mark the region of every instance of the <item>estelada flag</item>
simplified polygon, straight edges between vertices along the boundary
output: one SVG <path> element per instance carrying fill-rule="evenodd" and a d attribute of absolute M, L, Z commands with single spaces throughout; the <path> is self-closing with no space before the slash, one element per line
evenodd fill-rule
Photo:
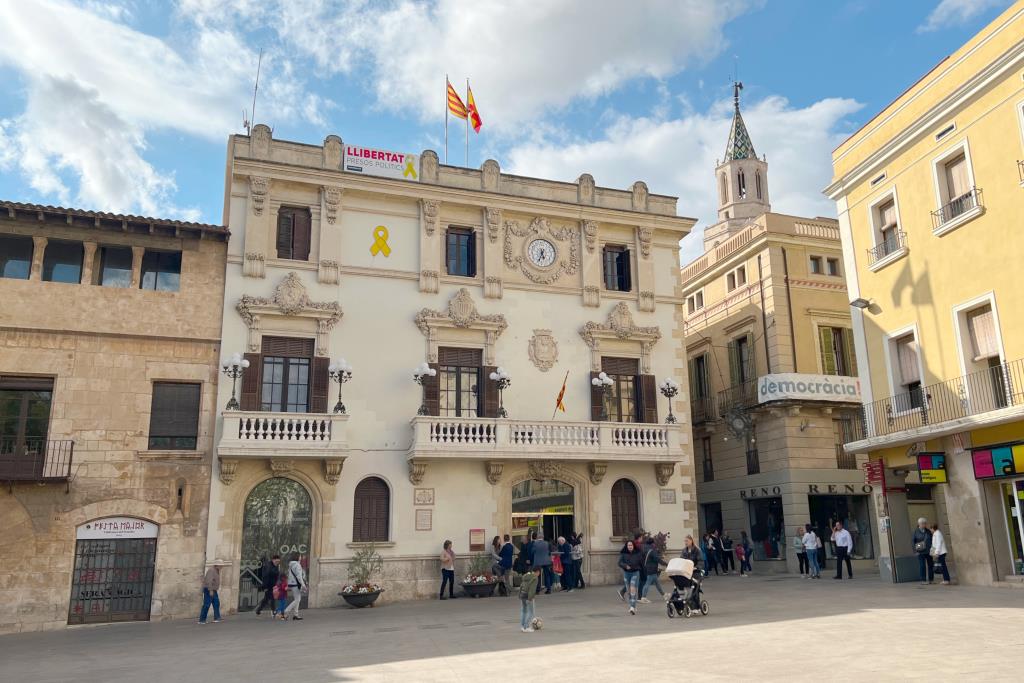
<path fill-rule="evenodd" d="M 447 86 L 447 97 L 448 109 L 454 117 L 463 119 L 467 119 L 467 110 L 465 105 L 449 81 L 446 78 Z"/>
<path fill-rule="evenodd" d="M 563 402 L 563 398 L 566 391 L 566 385 L 568 373 L 567 370 L 563 384 L 559 393 L 556 400 L 556 410 L 561 410 L 562 412 L 566 412 L 565 406 Z"/>
<path fill-rule="evenodd" d="M 469 120 L 475 132 L 478 134 L 482 126 L 482 120 L 475 102 L 472 91 L 467 81 L 467 107 L 469 116 Z"/>

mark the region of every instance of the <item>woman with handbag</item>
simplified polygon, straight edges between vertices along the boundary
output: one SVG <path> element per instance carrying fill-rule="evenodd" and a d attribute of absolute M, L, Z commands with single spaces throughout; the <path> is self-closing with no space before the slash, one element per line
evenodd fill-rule
<path fill-rule="evenodd" d="M 286 575 L 288 588 L 293 601 L 286 607 L 283 613 L 283 618 L 286 619 L 290 613 L 293 620 L 303 620 L 299 613 L 301 600 L 304 593 L 308 592 L 308 587 L 306 580 L 305 573 L 301 563 L 301 554 L 296 552 L 292 554 Z"/>
<path fill-rule="evenodd" d="M 796 527 L 796 533 L 793 538 L 793 545 L 797 555 L 799 566 L 799 570 L 802 578 L 810 578 L 808 554 L 802 539 L 805 531 L 802 527 Z"/>
<path fill-rule="evenodd" d="M 818 549 L 820 540 L 809 523 L 805 525 L 805 532 L 802 538 L 802 542 L 806 552 L 809 564 L 809 578 L 820 579 L 820 569 L 818 563 Z"/>
<path fill-rule="evenodd" d="M 913 549 L 918 558 L 919 564 L 919 576 L 922 584 L 931 584 L 934 579 L 934 570 L 931 553 L 932 541 L 932 533 L 928 526 L 927 518 L 922 517 L 918 519 L 918 527 L 914 532 L 912 539 Z"/>

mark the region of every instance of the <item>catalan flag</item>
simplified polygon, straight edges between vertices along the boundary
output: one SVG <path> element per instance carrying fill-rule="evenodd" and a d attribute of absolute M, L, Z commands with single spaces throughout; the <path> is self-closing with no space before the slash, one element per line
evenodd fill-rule
<path fill-rule="evenodd" d="M 561 410 L 563 413 L 567 411 L 563 401 L 564 395 L 566 391 L 567 379 L 568 375 L 568 371 L 567 371 L 564 379 L 563 384 L 559 393 L 556 400 L 556 406 L 555 411 Z"/>
<path fill-rule="evenodd" d="M 465 105 L 449 81 L 446 78 L 447 86 L 447 101 L 448 111 L 455 117 L 463 119 L 467 119 L 467 110 Z"/>
<path fill-rule="evenodd" d="M 467 80 L 467 108 L 470 122 L 475 132 L 479 133 L 482 126 L 482 120 L 475 102 L 472 91 Z"/>

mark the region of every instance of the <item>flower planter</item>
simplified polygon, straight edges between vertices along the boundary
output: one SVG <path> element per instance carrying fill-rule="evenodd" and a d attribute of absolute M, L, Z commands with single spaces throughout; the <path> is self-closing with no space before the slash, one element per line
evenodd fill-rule
<path fill-rule="evenodd" d="M 371 607 L 384 590 L 378 590 L 376 591 L 361 593 L 339 593 L 348 604 L 355 608 Z"/>
<path fill-rule="evenodd" d="M 462 586 L 463 590 L 467 596 L 475 598 L 480 597 L 492 597 L 497 586 L 497 582 L 492 582 L 488 583 L 463 583 Z"/>

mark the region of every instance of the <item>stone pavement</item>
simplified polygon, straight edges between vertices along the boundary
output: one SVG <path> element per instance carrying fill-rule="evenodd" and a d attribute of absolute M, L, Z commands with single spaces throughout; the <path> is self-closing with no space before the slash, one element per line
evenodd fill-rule
<path fill-rule="evenodd" d="M 326 609 L 305 611 L 303 622 L 275 622 L 250 613 L 228 617 L 224 623 L 201 626 L 184 621 L 104 625 L 0 637 L 0 681 L 250 681 L 479 681 L 543 677 L 551 681 L 770 680 L 846 679 L 865 680 L 1020 680 L 1020 658 L 1024 648 L 1024 589 L 882 584 L 876 575 L 847 580 L 725 576 L 709 578 L 705 587 L 711 611 L 707 617 L 667 619 L 663 603 L 641 605 L 639 614 L 631 618 L 611 587 L 595 587 L 565 595 L 538 596 L 537 611 L 546 623 L 543 631 L 525 635 L 518 630 L 518 600 L 502 598 L 397 603 L 374 609 Z"/>

